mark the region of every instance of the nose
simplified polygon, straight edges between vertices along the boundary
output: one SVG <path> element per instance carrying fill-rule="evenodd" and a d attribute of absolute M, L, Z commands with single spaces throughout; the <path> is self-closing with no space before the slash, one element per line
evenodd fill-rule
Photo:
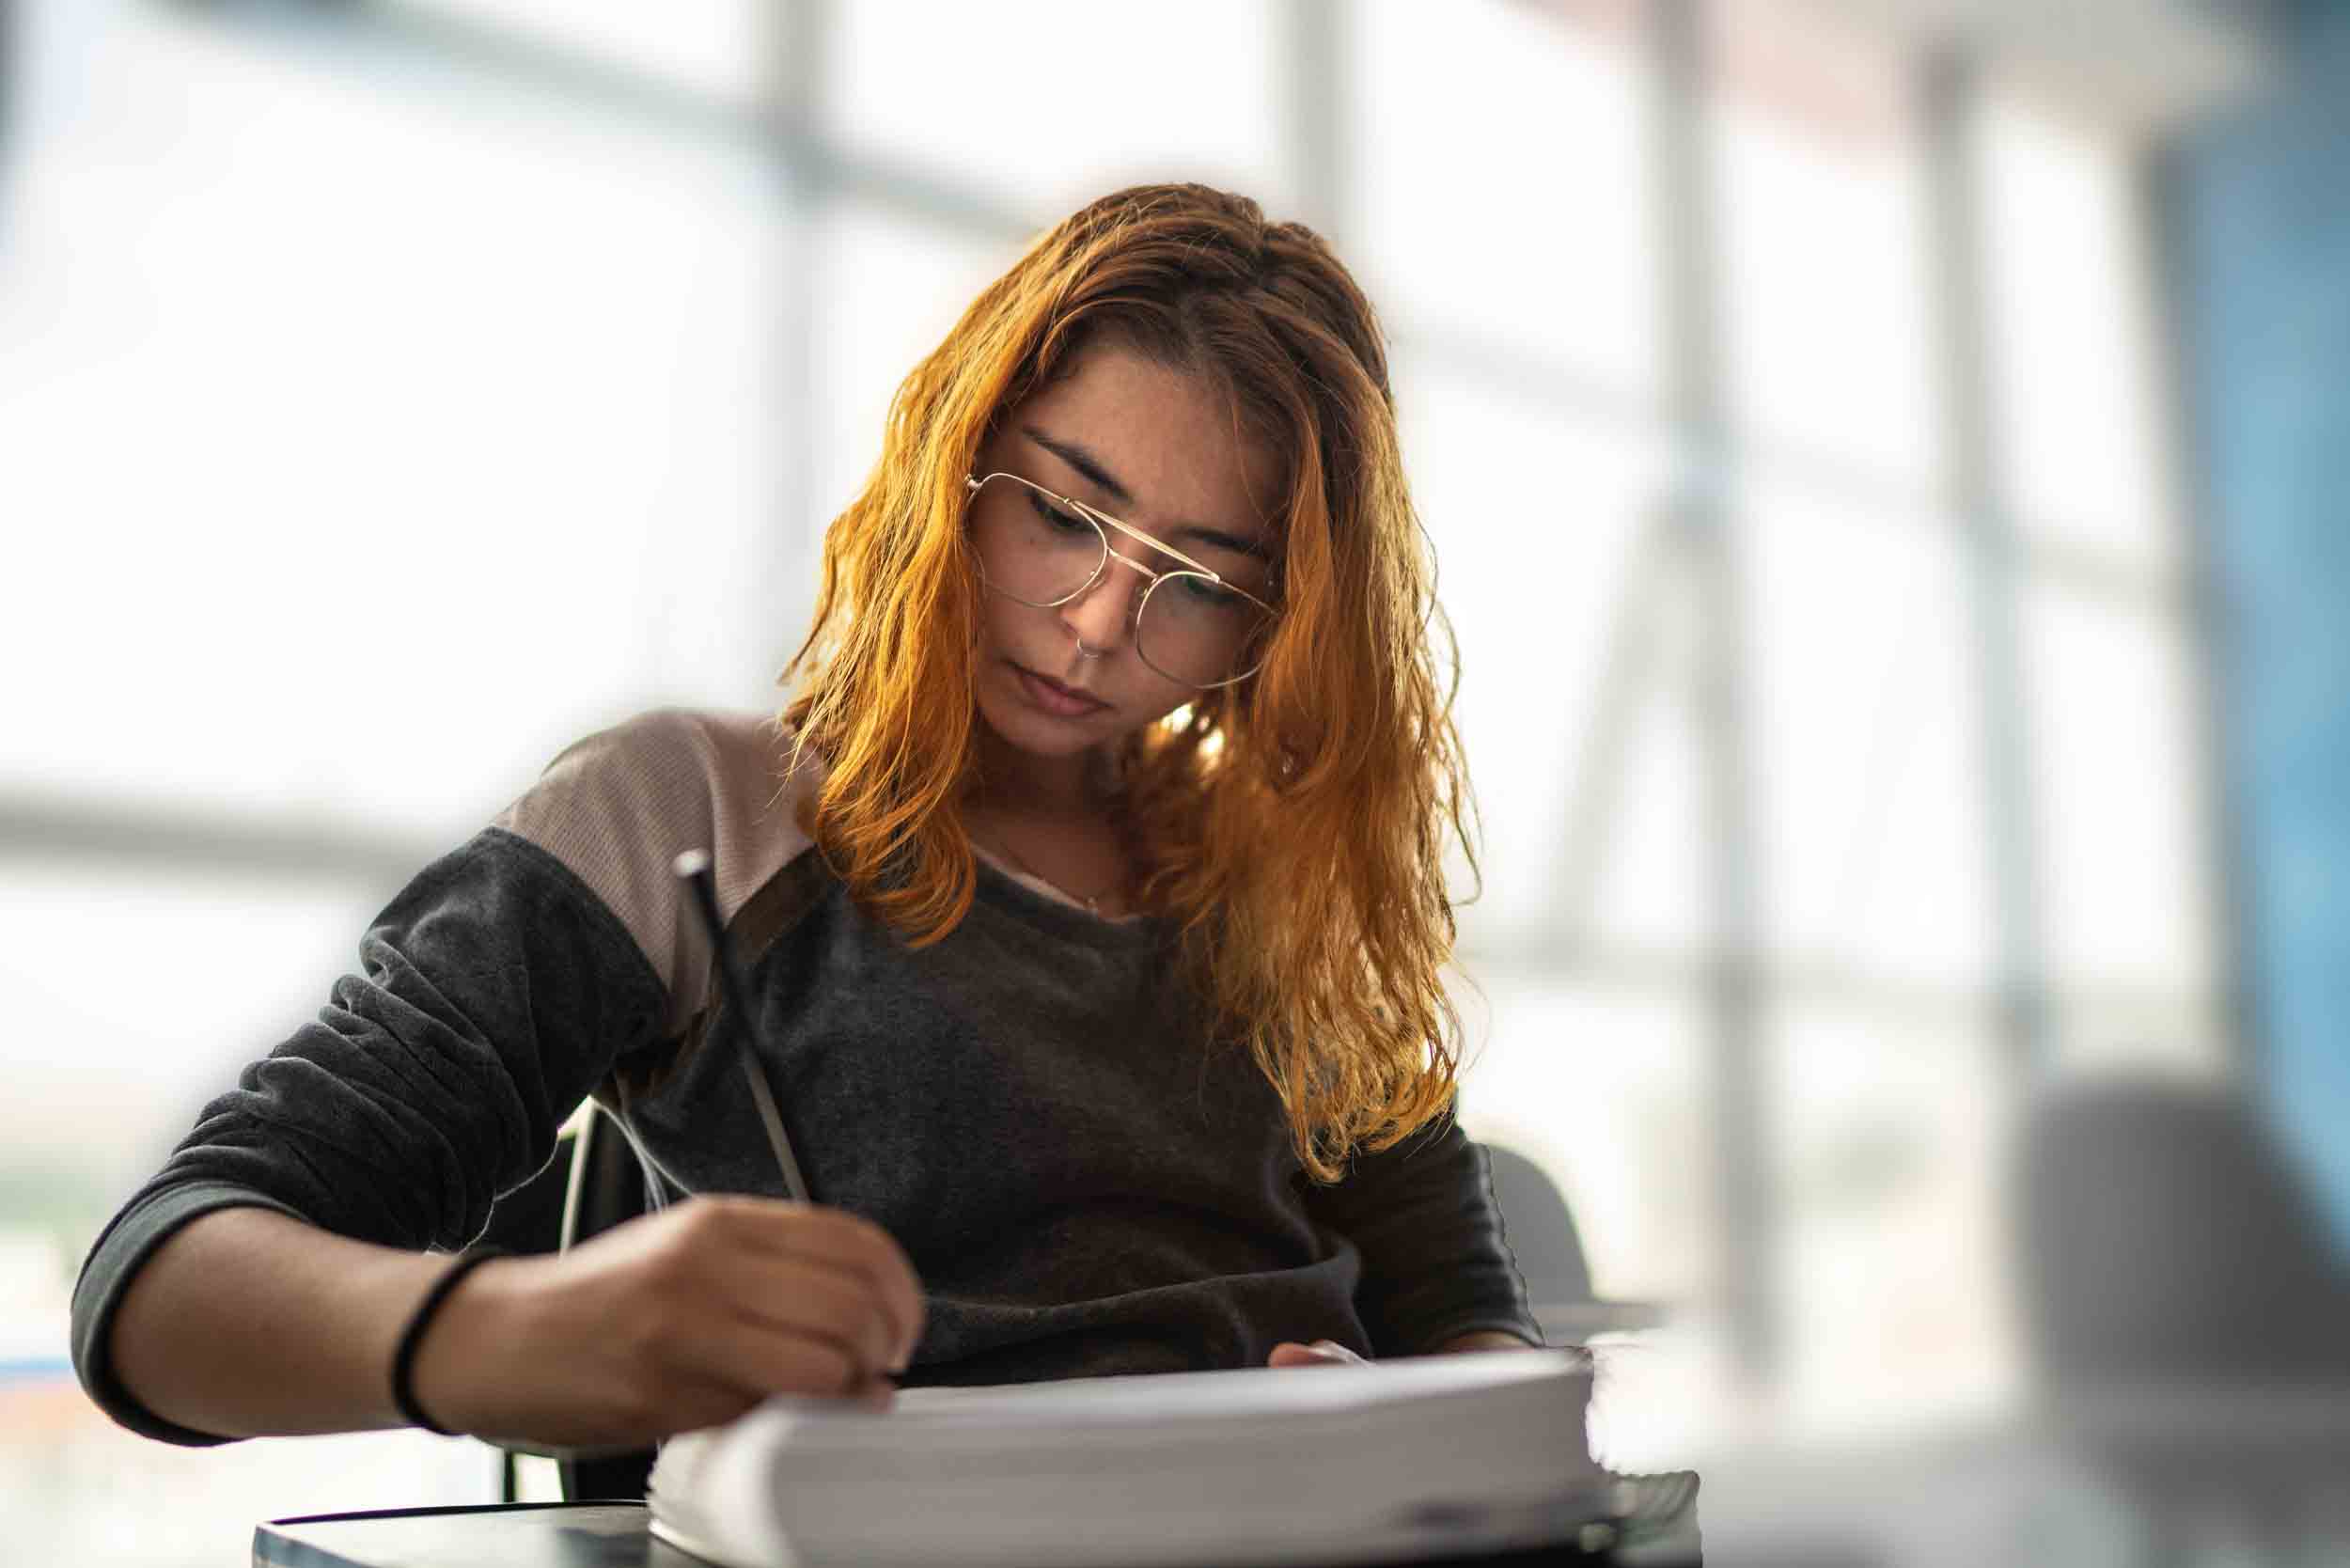
<path fill-rule="evenodd" d="M 1121 645 L 1131 630 L 1138 600 L 1148 582 L 1113 552 L 1100 577 L 1083 593 L 1059 607 L 1064 623 L 1089 652 L 1102 652 Z"/>

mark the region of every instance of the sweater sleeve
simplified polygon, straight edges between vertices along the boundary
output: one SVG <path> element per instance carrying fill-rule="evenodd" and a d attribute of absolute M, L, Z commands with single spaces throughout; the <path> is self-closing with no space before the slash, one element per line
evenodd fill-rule
<path fill-rule="evenodd" d="M 112 1321 L 133 1277 L 164 1240 L 198 1215 L 233 1205 L 264 1206 L 353 1238 L 412 1249 L 462 1247 L 483 1229 L 494 1200 L 545 1164 L 563 1121 L 619 1057 L 658 1042 L 666 992 L 623 923 L 555 855 L 515 834 L 494 827 L 421 871 L 378 917 L 360 944 L 361 970 L 336 982 L 328 1006 L 211 1103 L 159 1172 L 133 1195 L 93 1244 L 73 1294 L 70 1347 L 84 1388 L 118 1421 L 144 1435 L 192 1445 L 223 1440 L 162 1420 L 133 1399 L 115 1375 L 107 1352 Z"/>
<path fill-rule="evenodd" d="M 1480 1330 L 1506 1330 L 1538 1346 L 1543 1342 L 1495 1202 L 1485 1150 L 1465 1136 L 1449 1112 L 1381 1153 L 1357 1155 L 1348 1175 L 1335 1185 L 1306 1188 L 1308 1212 L 1353 1240 L 1362 1255 L 1363 1274 L 1356 1294 L 1357 1310 L 1379 1356 L 1424 1354 L 1461 1335 Z"/>
<path fill-rule="evenodd" d="M 86 1390 L 118 1420 L 140 1433 L 190 1445 L 221 1440 L 162 1421 L 128 1396 L 108 1362 L 108 1339 L 118 1304 L 138 1268 L 176 1230 L 213 1209 L 263 1206 L 351 1237 L 402 1248 L 458 1248 L 480 1234 L 496 1200 L 533 1175 L 552 1154 L 561 1122 L 619 1059 L 673 1039 L 708 987 L 709 950 L 690 920 L 680 920 L 672 857 L 686 847 L 716 851 L 721 906 L 728 914 L 806 841 L 777 793 L 776 730 L 760 716 L 667 709 L 644 713 L 572 745 L 482 834 L 418 873 L 365 933 L 361 972 L 336 982 L 327 1007 L 208 1106 L 160 1172 L 134 1194 L 96 1240 L 73 1293 L 70 1348 Z"/>

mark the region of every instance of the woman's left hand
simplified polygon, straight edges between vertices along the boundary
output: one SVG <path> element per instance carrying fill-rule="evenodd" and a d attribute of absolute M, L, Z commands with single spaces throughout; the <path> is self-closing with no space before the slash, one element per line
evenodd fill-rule
<path fill-rule="evenodd" d="M 1368 1359 L 1329 1340 L 1319 1340 L 1308 1344 L 1292 1341 L 1277 1342 L 1269 1356 L 1267 1365 L 1274 1368 L 1369 1364 Z M 1438 1355 L 1535 1348 L 1513 1333 L 1487 1330 L 1460 1335 L 1435 1348 Z"/>
<path fill-rule="evenodd" d="M 1288 1341 L 1277 1343 L 1270 1353 L 1266 1365 L 1276 1368 L 1368 1364 L 1365 1358 L 1334 1341 L 1323 1340 L 1308 1344 Z"/>

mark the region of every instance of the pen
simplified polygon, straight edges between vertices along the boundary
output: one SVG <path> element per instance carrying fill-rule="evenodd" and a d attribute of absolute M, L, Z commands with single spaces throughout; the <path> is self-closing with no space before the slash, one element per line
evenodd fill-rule
<path fill-rule="evenodd" d="M 737 1039 L 738 1058 L 779 1168 L 788 1197 L 801 1202 L 810 1201 L 807 1187 L 785 1132 L 771 1089 L 750 1044 L 755 1014 L 719 910 L 709 852 L 696 849 L 679 855 L 673 864 L 674 872 L 690 889 L 689 902 L 693 905 L 713 946 L 725 1000 L 741 1021 L 742 1030 Z"/>

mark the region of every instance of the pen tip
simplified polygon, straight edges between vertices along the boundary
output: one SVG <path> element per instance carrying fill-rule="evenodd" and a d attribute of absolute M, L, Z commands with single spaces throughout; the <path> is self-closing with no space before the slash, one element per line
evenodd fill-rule
<path fill-rule="evenodd" d="M 708 870 L 711 862 L 707 853 L 699 849 L 690 849 L 677 855 L 673 863 L 674 873 L 681 879 L 689 879 L 699 875 Z"/>

